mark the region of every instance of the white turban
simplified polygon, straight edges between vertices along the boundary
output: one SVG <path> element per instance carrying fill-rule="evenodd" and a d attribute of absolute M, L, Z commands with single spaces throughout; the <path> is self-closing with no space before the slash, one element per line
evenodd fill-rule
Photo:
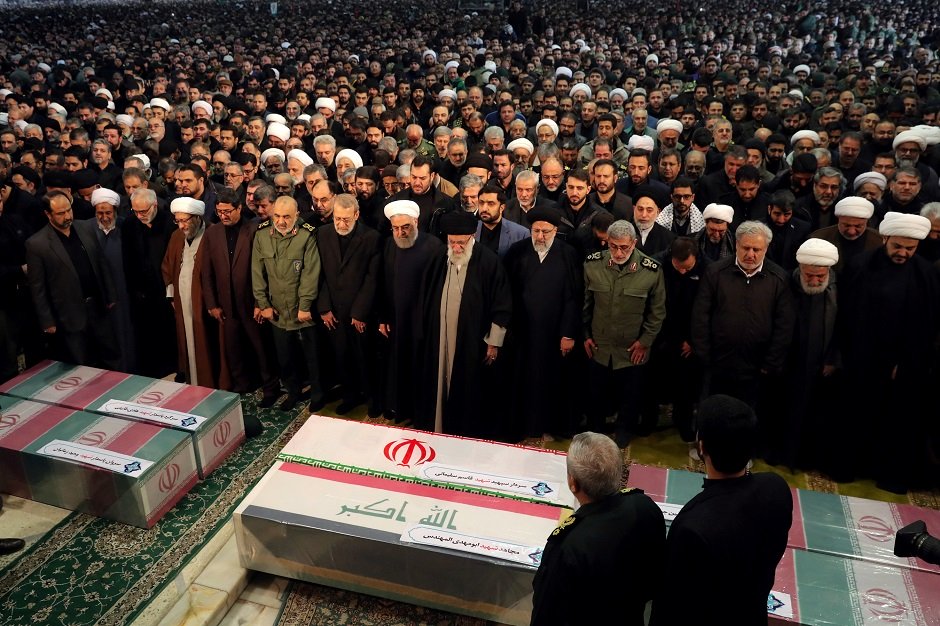
<path fill-rule="evenodd" d="M 543 126 L 548 126 L 552 130 L 553 134 L 557 136 L 559 132 L 559 129 L 555 121 L 550 119 L 541 119 L 536 125 L 535 129 L 537 134 L 539 129 Z"/>
<path fill-rule="evenodd" d="M 497 70 L 497 66 L 494 60 L 487 60 L 484 64 L 484 68 L 491 73 L 496 71 Z"/>
<path fill-rule="evenodd" d="M 303 121 L 308 123 L 311 121 L 312 117 L 308 114 L 303 113 L 303 114 L 298 115 L 296 118 L 297 121 Z"/>
<path fill-rule="evenodd" d="M 447 97 L 456 102 L 457 98 L 457 95 L 455 91 L 451 89 L 446 88 L 442 89 L 438 92 L 438 97 L 439 101 L 442 98 Z"/>
<path fill-rule="evenodd" d="M 162 98 L 156 97 L 151 99 L 149 103 L 151 107 L 158 107 L 163 109 L 169 111 L 171 108 L 167 100 Z"/>
<path fill-rule="evenodd" d="M 788 95 L 798 99 L 802 101 L 804 98 L 804 92 L 799 89 L 792 89 L 786 94 Z"/>
<path fill-rule="evenodd" d="M 837 217 L 841 216 L 864 219 L 870 219 L 874 212 L 874 204 L 864 198 L 855 196 L 849 196 L 837 202 L 834 209 L 834 213 Z"/>
<path fill-rule="evenodd" d="M 149 158 L 146 154 L 141 153 L 139 154 L 134 154 L 129 158 L 135 158 L 141 161 L 145 169 L 149 169 L 151 166 L 151 162 Z"/>
<path fill-rule="evenodd" d="M 447 62 L 444 66 L 445 70 L 450 70 L 448 69 L 453 68 L 455 69 L 459 67 L 459 62 L 455 60 L 452 60 Z"/>
<path fill-rule="evenodd" d="M 388 203 L 384 208 L 384 215 L 389 219 L 397 215 L 404 215 L 416 219 L 420 216 L 420 210 L 418 204 L 409 200 L 397 200 Z"/>
<path fill-rule="evenodd" d="M 573 74 L 572 70 L 569 68 L 564 66 L 560 66 L 555 71 L 555 76 L 556 78 L 563 75 L 570 79 L 572 78 Z"/>
<path fill-rule="evenodd" d="M 282 164 L 286 159 L 284 153 L 281 149 L 277 148 L 269 148 L 261 153 L 260 161 L 263 166 L 271 157 L 277 158 Z"/>
<path fill-rule="evenodd" d="M 909 130 L 919 133 L 925 140 L 928 147 L 940 143 L 940 128 L 924 125 L 916 125 Z"/>
<path fill-rule="evenodd" d="M 791 138 L 791 146 L 793 146 L 799 141 L 803 139 L 810 139 L 818 146 L 821 141 L 819 134 L 814 131 L 808 130 L 802 130 L 793 134 Z"/>
<path fill-rule="evenodd" d="M 645 63 L 650 63 L 651 61 L 656 64 L 660 63 L 659 62 L 659 57 L 655 54 L 648 54 L 645 60 Z"/>
<path fill-rule="evenodd" d="M 879 228 L 880 234 L 885 237 L 896 236 L 916 239 L 921 240 L 925 239 L 929 233 L 931 228 L 931 223 L 929 219 L 919 215 L 915 215 L 892 212 L 887 212 Z"/>
<path fill-rule="evenodd" d="M 893 149 L 897 149 L 899 145 L 904 143 L 913 142 L 917 143 L 921 151 L 925 150 L 927 146 L 926 138 L 918 132 L 913 130 L 908 130 L 900 133 L 894 138 L 892 146 Z"/>
<path fill-rule="evenodd" d="M 204 100 L 198 100 L 193 103 L 191 108 L 194 112 L 198 109 L 202 109 L 208 113 L 208 114 L 212 115 L 214 111 L 212 105 L 208 102 Z"/>
<path fill-rule="evenodd" d="M 836 264 L 839 259 L 839 252 L 835 245 L 822 239 L 814 238 L 810 238 L 803 243 L 798 249 L 796 255 L 796 259 L 799 264 L 826 267 L 830 267 Z"/>
<path fill-rule="evenodd" d="M 523 148 L 527 150 L 531 156 L 535 149 L 531 141 L 524 137 L 513 140 L 506 147 L 510 152 L 514 152 L 518 148 Z"/>
<path fill-rule="evenodd" d="M 290 129 L 284 124 L 277 122 L 271 122 L 267 128 L 266 135 L 276 137 L 285 142 L 290 138 Z"/>
<path fill-rule="evenodd" d="M 887 181 L 885 176 L 879 172 L 865 172 L 856 177 L 853 184 L 855 190 L 858 190 L 864 183 L 872 183 L 879 187 L 882 191 L 886 189 L 887 185 Z"/>
<path fill-rule="evenodd" d="M 620 95 L 625 101 L 628 97 L 627 92 L 623 89 L 618 87 L 613 89 L 609 92 L 609 99 L 611 99 L 616 95 Z"/>
<path fill-rule="evenodd" d="M 321 97 L 316 99 L 315 104 L 315 109 L 327 108 L 331 111 L 335 112 L 336 108 L 336 102 L 331 98 L 325 97 Z"/>
<path fill-rule="evenodd" d="M 129 127 L 133 125 L 134 118 L 132 116 L 125 114 L 118 114 L 115 119 L 116 123 L 124 125 Z"/>
<path fill-rule="evenodd" d="M 592 94 L 590 86 L 585 83 L 576 83 L 569 91 L 569 96 L 573 98 L 575 94 L 580 91 L 585 93 L 589 98 Z"/>
<path fill-rule="evenodd" d="M 804 72 L 808 75 L 811 71 L 808 65 L 802 64 L 800 64 L 795 67 L 793 71 L 794 75 L 800 72 Z"/>
<path fill-rule="evenodd" d="M 311 165 L 315 162 L 307 153 L 302 150 L 298 149 L 291 149 L 287 154 L 287 159 L 294 159 L 302 163 L 304 167 Z"/>
<path fill-rule="evenodd" d="M 67 115 L 67 111 L 64 106 L 58 103 L 53 102 L 48 105 L 48 108 L 53 110 L 62 115 Z"/>
<path fill-rule="evenodd" d="M 91 201 L 92 206 L 96 206 L 101 203 L 107 203 L 115 207 L 119 206 L 120 200 L 119 194 L 109 189 L 99 187 L 92 192 Z"/>
<path fill-rule="evenodd" d="M 265 123 L 277 122 L 281 124 L 287 125 L 287 119 L 283 116 L 279 114 L 275 113 L 270 113 L 265 118 Z"/>
<path fill-rule="evenodd" d="M 429 56 L 429 55 L 433 57 L 436 62 L 437 57 L 437 53 L 434 50 L 428 49 L 423 52 L 422 57 L 423 58 Z"/>
<path fill-rule="evenodd" d="M 657 132 L 661 134 L 664 131 L 672 130 L 680 134 L 683 130 L 683 124 L 678 120 L 670 118 L 668 119 L 663 119 L 658 121 L 656 128 Z"/>
<path fill-rule="evenodd" d="M 730 224 L 733 220 L 734 216 L 734 210 L 732 206 L 713 203 L 711 203 L 703 210 L 703 219 L 716 219 L 726 222 Z"/>
<path fill-rule="evenodd" d="M 343 149 L 336 154 L 335 163 L 339 163 L 343 159 L 349 159 L 357 169 L 363 167 L 363 162 L 361 156 L 355 151 L 351 149 Z"/>
<path fill-rule="evenodd" d="M 102 87 L 95 92 L 95 96 L 104 96 L 109 100 L 113 100 L 113 95 L 111 91 L 106 88 Z"/>
<path fill-rule="evenodd" d="M 106 107 L 108 111 L 112 111 L 116 110 L 116 108 L 114 102 L 110 100 L 108 100 L 107 105 Z"/>
<path fill-rule="evenodd" d="M 205 212 L 205 202 L 189 197 L 182 196 L 175 199 L 170 203 L 171 214 L 182 213 L 199 216 L 203 216 Z"/>
<path fill-rule="evenodd" d="M 654 140 L 651 137 L 643 135 L 634 135 L 630 137 L 626 148 L 630 151 L 637 149 L 642 149 L 650 151 L 654 150 L 655 146 Z"/>

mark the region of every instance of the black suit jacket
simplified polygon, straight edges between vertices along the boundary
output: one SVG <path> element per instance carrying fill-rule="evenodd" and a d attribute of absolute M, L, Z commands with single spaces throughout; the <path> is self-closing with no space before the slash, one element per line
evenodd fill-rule
<path fill-rule="evenodd" d="M 85 302 L 78 274 L 66 249 L 50 224 L 26 241 L 27 275 L 40 327 L 44 329 L 55 326 L 66 332 L 79 332 L 84 330 L 88 322 Z M 117 299 L 112 277 L 95 234 L 93 223 L 73 222 L 72 227 L 78 235 L 90 261 L 100 292 L 105 300 L 102 305 L 114 303 Z"/>
<path fill-rule="evenodd" d="M 339 236 L 335 228 L 332 223 L 317 229 L 316 236 L 321 263 L 320 282 L 316 307 L 321 315 L 330 312 L 342 322 L 346 323 L 353 318 L 363 321 L 372 318 L 378 280 L 380 252 L 378 232 L 362 223 L 358 223 L 351 235 L 345 255 L 341 255 Z"/>
<path fill-rule="evenodd" d="M 253 239 L 258 228 L 257 224 L 244 215 L 239 227 L 232 261 L 230 263 L 225 226 L 220 223 L 209 226 L 203 236 L 202 246 L 206 249 L 201 271 L 203 301 L 206 309 L 221 308 L 226 318 L 251 316 L 255 305 L 255 301 L 251 280 L 251 263 Z"/>
<path fill-rule="evenodd" d="M 649 256 L 655 255 L 667 249 L 672 243 L 676 236 L 673 232 L 659 224 L 654 222 L 653 227 L 647 236 L 646 241 L 642 242 L 639 235 L 639 228 L 637 227 L 638 240 L 637 241 L 637 249 Z"/>

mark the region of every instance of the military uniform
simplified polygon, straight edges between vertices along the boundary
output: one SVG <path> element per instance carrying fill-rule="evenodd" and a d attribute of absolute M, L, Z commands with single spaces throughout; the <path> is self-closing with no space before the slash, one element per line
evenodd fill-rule
<path fill-rule="evenodd" d="M 613 263 L 608 249 L 588 256 L 584 266 L 585 292 L 583 319 L 585 337 L 593 339 L 596 345 L 591 366 L 591 392 L 592 406 L 588 409 L 589 429 L 604 431 L 604 417 L 617 411 L 617 445 L 625 446 L 628 440 L 627 432 L 640 433 L 638 421 L 644 367 L 634 366 L 628 349 L 636 340 L 649 350 L 660 330 L 666 314 L 665 303 L 666 296 L 664 275 L 657 261 L 635 249 L 622 266 Z"/>
<path fill-rule="evenodd" d="M 616 616 L 616 623 L 628 626 L 642 626 L 645 605 L 652 597 L 661 567 L 666 535 L 663 514 L 655 503 L 639 489 L 625 489 L 600 500 L 584 504 L 571 516 L 562 521 L 549 537 L 533 582 L 533 603 L 531 626 L 601 624 L 611 623 L 611 616 Z"/>
<path fill-rule="evenodd" d="M 315 235 L 315 229 L 312 225 L 298 221 L 291 231 L 283 235 L 277 232 L 270 219 L 260 223 L 253 242 L 252 263 L 252 283 L 256 305 L 261 309 L 274 307 L 275 315 L 272 321 L 274 342 L 289 398 L 295 402 L 300 395 L 302 365 L 295 362 L 293 344 L 299 340 L 305 360 L 310 386 L 310 407 L 322 405 L 323 394 L 319 381 L 316 341 L 316 329 L 313 321 L 302 322 L 298 320 L 298 311 L 316 313 L 315 305 L 320 275 L 320 260 Z M 291 408 L 293 403 L 286 401 L 284 408 Z"/>

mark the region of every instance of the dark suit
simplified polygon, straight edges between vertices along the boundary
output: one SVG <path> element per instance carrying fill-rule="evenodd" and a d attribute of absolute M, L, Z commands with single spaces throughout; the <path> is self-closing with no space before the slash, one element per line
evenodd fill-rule
<path fill-rule="evenodd" d="M 92 275 L 92 284 L 83 284 L 69 252 L 50 223 L 26 242 L 27 275 L 39 324 L 42 329 L 55 328 L 55 337 L 59 342 L 63 360 L 82 365 L 100 365 L 114 370 L 120 365 L 107 308 L 115 303 L 117 298 L 109 269 L 91 224 L 76 222 L 72 224 L 72 235 L 77 237 L 81 250 L 87 257 Z"/>
<path fill-rule="evenodd" d="M 326 332 L 334 348 L 339 380 L 342 385 L 344 402 L 355 402 L 365 393 L 375 396 L 377 369 L 368 366 L 376 361 L 371 356 L 374 351 L 371 340 L 374 336 L 376 320 L 373 313 L 379 274 L 380 237 L 377 231 L 358 222 L 346 241 L 344 251 L 334 223 L 318 228 L 316 235 L 321 262 L 320 285 L 316 306 L 320 316 L 332 312 L 337 325 Z M 360 334 L 352 324 L 353 319 L 367 324 L 366 330 Z"/>
<path fill-rule="evenodd" d="M 645 242 L 641 240 L 638 226 L 637 228 L 637 249 L 649 256 L 655 255 L 669 248 L 676 236 L 673 232 L 659 224 L 654 222 L 653 226 L 646 238 Z"/>
<path fill-rule="evenodd" d="M 253 315 L 255 304 L 251 280 L 251 267 L 252 245 L 257 225 L 246 216 L 247 211 L 243 209 L 241 222 L 230 228 L 237 229 L 234 249 L 230 255 L 226 227 L 220 223 L 209 226 L 204 235 L 205 255 L 202 266 L 202 298 L 207 310 L 221 308 L 223 317 L 222 328 L 226 361 L 234 392 L 249 392 L 257 387 L 259 373 L 265 397 L 279 396 L 280 384 L 270 342 L 265 342 L 261 326 L 254 321 Z"/>
<path fill-rule="evenodd" d="M 526 227 L 529 225 L 526 217 L 526 213 L 521 209 L 518 198 L 511 198 L 507 203 L 503 218 Z M 533 208 L 541 208 L 558 209 L 558 204 L 554 201 L 540 196 L 536 196 L 536 200 Z"/>

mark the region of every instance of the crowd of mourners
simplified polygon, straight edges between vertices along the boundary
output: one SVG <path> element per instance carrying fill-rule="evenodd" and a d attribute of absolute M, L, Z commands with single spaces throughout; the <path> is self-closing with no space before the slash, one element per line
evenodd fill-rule
<path fill-rule="evenodd" d="M 940 429 L 932 388 L 939 382 L 940 270 L 940 68 L 936 3 L 712 1 L 663 5 L 626 2 L 458 6 L 292 0 L 279 3 L 187 2 L 22 4 L 4 14 L 0 33 L 0 381 L 46 357 L 251 394 L 257 390 L 263 407 L 319 409 L 337 399 L 340 415 L 366 404 L 368 413 L 421 429 L 512 442 L 570 436 L 584 430 L 611 433 L 619 446 L 662 427 L 664 406 L 684 440 L 694 442 L 696 407 L 703 396 L 720 392 L 745 401 L 758 414 L 761 456 L 773 464 L 822 470 L 838 481 L 864 476 L 895 492 L 937 485 Z"/>

